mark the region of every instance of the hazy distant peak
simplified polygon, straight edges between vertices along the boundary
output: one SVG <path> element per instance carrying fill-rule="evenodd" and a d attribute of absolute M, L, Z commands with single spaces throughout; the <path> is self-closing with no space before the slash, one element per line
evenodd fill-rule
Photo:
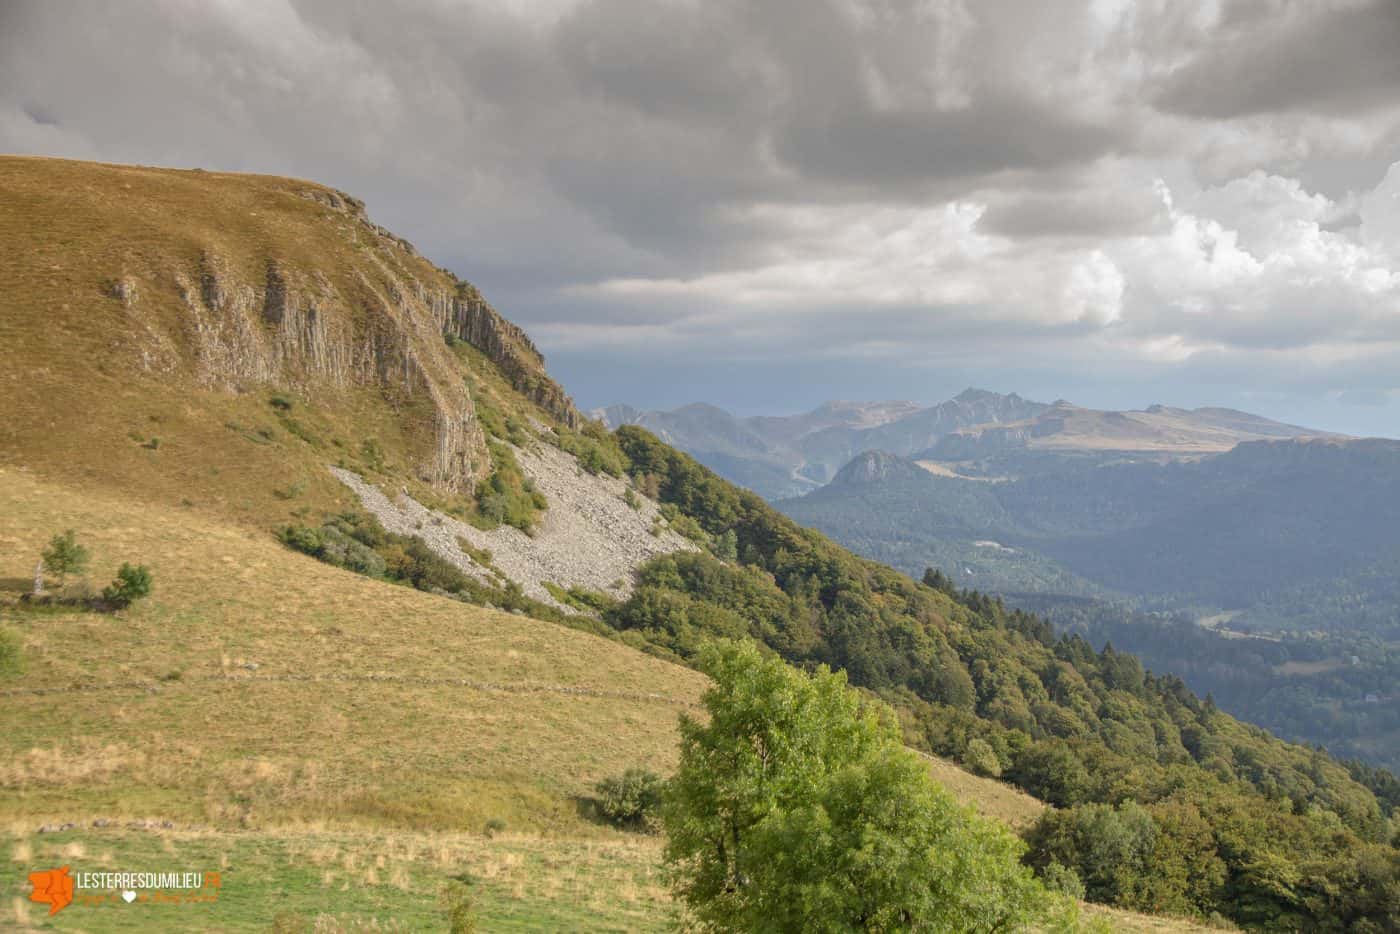
<path fill-rule="evenodd" d="M 1017 393 L 1004 394 L 974 387 L 968 387 L 956 396 L 951 401 L 962 403 L 973 403 L 989 401 L 1020 401 L 1021 397 Z"/>
<path fill-rule="evenodd" d="M 922 480 L 927 478 L 927 473 L 914 462 L 887 451 L 874 450 L 861 453 L 839 470 L 831 481 L 832 486 L 878 483 L 910 478 Z"/>

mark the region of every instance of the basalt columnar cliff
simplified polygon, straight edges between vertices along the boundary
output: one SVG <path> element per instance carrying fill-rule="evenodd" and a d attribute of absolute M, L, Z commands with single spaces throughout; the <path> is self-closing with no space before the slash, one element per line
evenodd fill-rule
<path fill-rule="evenodd" d="M 273 389 L 297 394 L 310 405 L 334 409 L 350 401 L 377 411 L 391 437 L 373 439 L 404 457 L 416 478 L 445 493 L 469 489 L 491 469 L 484 435 L 453 342 L 459 341 L 480 353 L 511 386 L 570 427 L 581 420 L 570 399 L 545 373 L 543 358 L 523 331 L 500 316 L 473 286 L 426 261 L 409 243 L 370 221 L 361 202 L 336 190 L 292 179 L 6 157 L 0 161 L 0 182 L 6 202 L 0 232 L 23 261 L 5 264 L 0 281 L 7 303 L 0 357 L 8 374 L 6 390 L 21 412 L 64 412 L 66 435 L 84 435 L 117 421 L 159 438 L 148 414 L 128 410 L 149 382 L 191 391 L 195 400 L 220 408 L 218 395 L 236 398 Z M 32 433 L 52 430 L 44 418 L 22 418 L 6 427 L 6 449 L 25 445 Z M 346 439 L 341 442 L 357 448 L 368 439 Z"/>

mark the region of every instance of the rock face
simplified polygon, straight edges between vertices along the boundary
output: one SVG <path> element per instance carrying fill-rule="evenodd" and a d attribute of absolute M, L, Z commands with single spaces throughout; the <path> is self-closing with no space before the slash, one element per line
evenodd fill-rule
<path fill-rule="evenodd" d="M 240 231 L 241 239 L 225 236 L 227 226 L 204 238 L 195 261 L 174 259 L 169 253 L 134 276 L 125 268 L 105 280 L 104 296 L 120 305 L 137 367 L 149 376 L 191 381 L 200 389 L 239 394 L 270 386 L 315 396 L 350 390 L 374 389 L 401 419 L 429 438 L 414 469 L 419 478 L 446 492 L 468 489 L 491 469 L 489 454 L 463 374 L 463 361 L 450 345 L 461 340 L 478 349 L 516 389 L 568 427 L 578 427 L 582 419 L 569 397 L 545 373 L 543 357 L 523 331 L 500 316 L 473 286 L 423 260 L 409 243 L 369 221 L 362 202 L 340 192 L 285 180 L 268 180 L 253 194 L 262 200 L 245 216 L 264 219 L 259 231 Z M 220 179 L 203 180 L 212 197 L 228 193 L 247 198 L 248 192 Z M 318 208 L 294 207 L 298 198 L 313 202 Z M 281 198 L 270 210 L 264 202 L 271 197 Z M 260 184 L 245 177 L 238 185 Z"/>
<path fill-rule="evenodd" d="M 583 419 L 571 400 L 558 385 L 546 376 L 544 358 L 523 330 L 506 320 L 489 305 L 474 286 L 458 281 L 455 295 L 449 296 L 439 293 L 431 295 L 431 305 L 443 333 L 467 342 L 478 348 L 492 360 L 517 390 L 571 428 L 578 428 Z"/>

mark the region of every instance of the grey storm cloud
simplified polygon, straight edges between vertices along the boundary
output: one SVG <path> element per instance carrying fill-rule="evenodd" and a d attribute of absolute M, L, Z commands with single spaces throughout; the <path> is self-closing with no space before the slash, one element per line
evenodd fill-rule
<path fill-rule="evenodd" d="M 1394 106 L 1400 91 L 1400 7 L 1394 0 L 1337 3 L 1297 0 L 1291 3 L 1237 4 L 1237 15 L 1226 21 L 1216 42 L 1189 64 L 1171 75 L 1158 93 L 1157 102 L 1166 109 L 1198 117 L 1224 117 L 1325 108 L 1332 113 Z"/>
<path fill-rule="evenodd" d="M 1302 370 L 1340 391 L 1399 397 L 1400 194 L 1400 4 L 1392 0 L 608 0 L 136 0 L 114 5 L 58 0 L 0 2 L 0 150 L 308 176 L 365 197 L 373 215 L 441 263 L 475 281 L 568 367 L 576 394 L 595 404 L 588 365 L 609 368 L 608 393 L 640 354 L 713 359 L 728 383 L 763 390 L 781 360 L 844 357 L 877 396 L 892 360 L 907 368 L 958 357 L 1014 375 L 1062 357 L 1067 382 L 1082 386 L 1085 361 L 1101 360 L 1103 374 L 1212 372 L 1293 384 Z"/>

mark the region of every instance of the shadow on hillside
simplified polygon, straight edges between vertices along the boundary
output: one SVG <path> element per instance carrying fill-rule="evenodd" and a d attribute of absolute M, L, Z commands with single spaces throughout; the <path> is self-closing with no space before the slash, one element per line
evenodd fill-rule
<path fill-rule="evenodd" d="M 6 578 L 0 577 L 0 592 L 20 594 L 32 592 L 34 581 L 32 576 L 28 578 Z"/>

